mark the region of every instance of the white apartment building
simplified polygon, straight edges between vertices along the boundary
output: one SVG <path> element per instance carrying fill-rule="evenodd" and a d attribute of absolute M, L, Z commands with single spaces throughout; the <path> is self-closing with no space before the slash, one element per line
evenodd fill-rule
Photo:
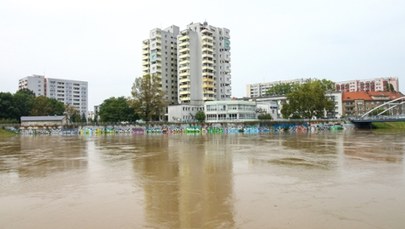
<path fill-rule="evenodd" d="M 46 86 L 45 77 L 41 75 L 34 75 L 26 77 L 25 77 L 19 80 L 18 90 L 19 89 L 28 89 L 34 92 L 36 96 L 46 96 Z"/>
<path fill-rule="evenodd" d="M 311 78 L 307 78 L 307 79 L 302 78 L 300 79 L 286 80 L 269 82 L 265 83 L 248 84 L 246 87 L 246 96 L 250 98 L 253 98 L 266 96 L 266 92 L 272 87 L 275 85 L 283 83 L 299 83 L 299 84 L 307 82 L 309 80 L 311 80 Z"/>
<path fill-rule="evenodd" d="M 180 104 L 197 104 L 202 105 L 204 101 L 225 100 L 230 99 L 231 95 L 230 41 L 229 29 L 215 27 L 210 25 L 206 22 L 202 23 L 190 23 L 185 30 L 181 31 L 177 38 L 178 92 L 178 99 Z"/>
<path fill-rule="evenodd" d="M 143 75 L 155 75 L 161 78 L 161 88 L 164 92 L 166 101 L 168 101 L 169 105 L 177 104 L 178 100 L 177 87 L 178 82 L 177 79 L 177 36 L 179 33 L 179 27 L 173 25 L 165 29 L 156 28 L 150 31 L 149 38 L 143 41 L 142 54 L 142 59 Z"/>
<path fill-rule="evenodd" d="M 71 105 L 82 114 L 87 115 L 88 109 L 88 82 L 84 81 L 80 81 L 61 79 L 51 78 L 47 78 L 44 76 L 36 75 L 32 75 L 19 80 L 19 89 L 27 88 L 33 91 L 38 96 L 44 96 L 55 99 L 62 102 L 67 105 Z"/>
<path fill-rule="evenodd" d="M 47 90 L 46 97 L 57 99 L 65 104 L 73 106 L 76 110 L 80 111 L 80 115 L 85 114 L 87 118 L 88 108 L 88 82 L 82 81 L 69 80 L 52 78 L 46 78 L 47 86 L 46 84 Z"/>
<path fill-rule="evenodd" d="M 336 90 L 339 91 L 346 92 L 367 91 L 389 91 L 391 86 L 389 85 L 392 85 L 392 87 L 395 91 L 399 91 L 399 82 L 397 77 L 382 77 L 380 78 L 369 79 L 359 80 L 353 80 L 338 82 L 336 84 Z"/>

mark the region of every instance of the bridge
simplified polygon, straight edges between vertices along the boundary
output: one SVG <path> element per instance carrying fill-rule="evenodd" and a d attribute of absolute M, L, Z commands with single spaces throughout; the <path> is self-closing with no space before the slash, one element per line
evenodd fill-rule
<path fill-rule="evenodd" d="M 403 104 L 405 104 L 405 96 L 398 98 L 384 103 L 380 105 L 375 107 L 362 115 L 362 116 L 354 118 L 349 119 L 356 127 L 361 128 L 372 128 L 372 123 L 381 122 L 405 122 L 405 116 L 404 112 L 405 112 Z M 397 115 L 383 115 L 387 112 L 398 106 L 403 106 L 400 108 L 403 114 Z M 370 116 L 371 112 L 372 113 L 376 111 L 379 111 L 377 115 Z"/>

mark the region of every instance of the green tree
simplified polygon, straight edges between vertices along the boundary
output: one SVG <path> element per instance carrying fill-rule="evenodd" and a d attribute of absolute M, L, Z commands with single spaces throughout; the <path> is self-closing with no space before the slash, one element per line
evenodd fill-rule
<path fill-rule="evenodd" d="M 289 94 L 298 84 L 296 83 L 280 83 L 272 86 L 266 93 L 266 95 L 273 96 L 280 96 Z"/>
<path fill-rule="evenodd" d="M 80 118 L 80 113 L 76 108 L 71 105 L 67 104 L 69 105 L 65 105 L 65 114 L 66 114 L 69 121 L 69 122 L 76 123 L 80 122 L 81 121 Z"/>
<path fill-rule="evenodd" d="M 19 111 L 17 107 L 15 105 L 14 98 L 13 94 L 10 93 L 0 92 L 0 119 L 18 121 L 19 119 L 18 114 L 19 116 Z"/>
<path fill-rule="evenodd" d="M 322 88 L 323 88 L 325 92 L 335 91 L 336 89 L 335 82 L 325 79 L 321 79 L 323 80 L 315 80 L 315 82 L 319 82 L 320 83 Z"/>
<path fill-rule="evenodd" d="M 164 98 L 164 94 L 161 88 L 161 81 L 159 77 L 155 75 L 145 75 L 136 79 L 132 87 L 132 95 L 133 97 L 132 104 L 135 109 L 140 116 L 144 121 L 159 120 L 167 104 Z"/>
<path fill-rule="evenodd" d="M 15 106 L 18 110 L 18 119 L 22 116 L 29 116 L 33 107 L 34 102 L 36 97 L 34 92 L 28 89 L 21 89 L 14 94 L 14 102 Z"/>
<path fill-rule="evenodd" d="M 259 120 L 271 120 L 272 118 L 273 117 L 269 114 L 267 113 L 261 113 L 263 114 L 259 114 L 258 117 Z"/>
<path fill-rule="evenodd" d="M 31 115 L 36 116 L 46 116 L 63 115 L 64 111 L 65 111 L 65 107 L 63 103 L 55 99 L 44 97 L 46 96 L 39 96 L 35 98 L 31 112 Z"/>
<path fill-rule="evenodd" d="M 314 80 L 298 85 L 292 92 L 287 95 L 287 103 L 283 105 L 281 112 L 284 118 L 321 118 L 325 116 L 325 112 L 331 112 L 334 108 L 334 103 L 329 99 L 325 96 L 326 88 L 320 80 Z"/>
<path fill-rule="evenodd" d="M 111 97 L 111 98 L 104 100 L 100 107 L 99 115 L 102 122 L 120 122 L 127 121 L 131 122 L 135 121 L 139 118 L 138 117 L 135 113 L 133 108 L 131 107 L 129 102 L 125 97 L 121 97 L 115 98 L 116 97 Z"/>
<path fill-rule="evenodd" d="M 206 116 L 204 112 L 203 111 L 199 111 L 195 114 L 195 118 L 199 123 L 203 123 L 205 120 Z"/>

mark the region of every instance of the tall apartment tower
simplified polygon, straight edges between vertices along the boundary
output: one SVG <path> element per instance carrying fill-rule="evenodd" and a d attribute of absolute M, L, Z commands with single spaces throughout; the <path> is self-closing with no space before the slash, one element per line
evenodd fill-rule
<path fill-rule="evenodd" d="M 48 78 L 44 76 L 40 75 L 34 75 L 23 78 L 19 80 L 19 89 L 23 89 L 26 88 L 32 90 L 36 96 L 45 96 L 49 98 L 52 98 L 64 103 L 64 104 L 73 106 L 76 110 L 83 114 L 87 115 L 88 107 L 88 82 L 84 81 L 79 81 L 62 79 Z"/>
<path fill-rule="evenodd" d="M 230 38 L 229 29 L 215 27 L 210 25 L 206 22 L 202 23 L 195 23 L 189 24 L 185 30 L 181 31 L 177 38 L 178 74 L 178 98 L 180 104 L 201 104 L 206 101 L 223 100 L 231 99 L 231 80 L 230 57 Z"/>
<path fill-rule="evenodd" d="M 150 31 L 149 39 L 143 41 L 142 61 L 143 71 L 143 75 L 155 75 L 161 77 L 161 87 L 165 94 L 167 100 L 170 105 L 177 104 L 177 96 L 178 98 L 177 89 L 177 36 L 179 33 L 179 27 L 173 25 L 165 29 L 161 29 L 157 28 Z"/>

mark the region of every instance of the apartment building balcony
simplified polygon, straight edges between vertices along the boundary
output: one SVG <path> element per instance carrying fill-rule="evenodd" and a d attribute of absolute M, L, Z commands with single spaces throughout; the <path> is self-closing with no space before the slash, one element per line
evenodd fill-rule
<path fill-rule="evenodd" d="M 214 71 L 215 69 L 211 66 L 207 65 L 203 65 L 202 68 L 202 70 L 209 70 Z"/>
<path fill-rule="evenodd" d="M 188 41 L 189 40 L 189 36 L 188 35 L 184 35 L 179 37 L 179 41 L 184 42 L 184 41 Z"/>
<path fill-rule="evenodd" d="M 190 84 L 186 83 L 188 84 L 181 84 L 179 87 L 180 90 L 185 90 L 190 88 Z"/>
<path fill-rule="evenodd" d="M 203 54 L 204 52 L 213 53 L 213 48 L 211 47 L 203 47 L 202 50 Z"/>
<path fill-rule="evenodd" d="M 207 95 L 209 96 L 204 96 L 203 99 L 205 102 L 208 101 L 214 101 L 215 99 L 216 98 L 212 95 Z"/>
<path fill-rule="evenodd" d="M 142 52 L 143 55 L 148 55 L 150 50 L 148 49 L 143 49 Z"/>
<path fill-rule="evenodd" d="M 183 72 L 181 72 L 179 73 L 179 77 L 186 77 L 190 75 L 191 74 L 187 71 Z"/>
<path fill-rule="evenodd" d="M 213 59 L 213 52 L 206 52 L 202 53 L 202 55 L 203 60 L 205 58 L 209 58 Z"/>
<path fill-rule="evenodd" d="M 201 38 L 203 41 L 207 41 L 211 43 L 213 42 L 213 37 L 209 35 L 203 34 L 201 37 Z"/>
<path fill-rule="evenodd" d="M 205 66 L 205 64 L 213 65 L 214 64 L 213 59 L 209 58 L 203 58 L 202 62 Z"/>
<path fill-rule="evenodd" d="M 187 65 L 188 66 L 190 62 L 190 60 L 188 59 L 186 59 L 179 62 L 179 64 L 180 66 L 185 65 Z"/>
<path fill-rule="evenodd" d="M 143 61 L 142 64 L 142 66 L 146 67 L 150 66 L 148 61 Z"/>
<path fill-rule="evenodd" d="M 187 54 L 190 50 L 191 49 L 187 46 L 184 47 L 179 49 L 179 52 L 182 53 L 187 52 Z"/>
<path fill-rule="evenodd" d="M 182 65 L 184 66 L 179 66 L 178 70 L 181 71 L 186 71 L 190 70 L 190 66 L 188 65 Z"/>
<path fill-rule="evenodd" d="M 185 95 L 189 95 L 190 93 L 190 91 L 188 90 L 182 90 L 184 91 L 179 91 L 179 94 L 180 96 Z"/>
<path fill-rule="evenodd" d="M 179 55 L 179 59 L 190 58 L 190 54 L 188 52 L 186 53 L 180 53 Z"/>
<path fill-rule="evenodd" d="M 203 89 L 206 90 L 213 90 L 214 89 L 214 85 L 210 83 L 203 83 Z"/>

